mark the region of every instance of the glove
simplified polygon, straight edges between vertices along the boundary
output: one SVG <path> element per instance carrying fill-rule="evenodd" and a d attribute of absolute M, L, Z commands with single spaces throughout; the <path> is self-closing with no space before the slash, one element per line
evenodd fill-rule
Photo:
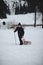
<path fill-rule="evenodd" d="M 15 33 L 15 30 L 14 31 Z"/>

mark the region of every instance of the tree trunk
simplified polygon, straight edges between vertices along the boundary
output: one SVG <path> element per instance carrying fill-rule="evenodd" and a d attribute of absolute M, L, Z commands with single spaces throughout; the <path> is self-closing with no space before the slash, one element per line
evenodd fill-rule
<path fill-rule="evenodd" d="M 35 11 L 35 16 L 34 23 L 34 27 L 36 27 L 36 9 Z"/>
<path fill-rule="evenodd" d="M 42 13 L 42 29 L 43 27 L 43 11 Z"/>

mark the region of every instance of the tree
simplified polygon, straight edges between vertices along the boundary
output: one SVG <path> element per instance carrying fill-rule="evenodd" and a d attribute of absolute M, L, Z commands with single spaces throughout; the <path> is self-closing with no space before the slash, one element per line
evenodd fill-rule
<path fill-rule="evenodd" d="M 10 12 L 7 6 L 3 0 L 0 0 L 0 18 L 6 18 L 6 13 L 10 14 Z"/>

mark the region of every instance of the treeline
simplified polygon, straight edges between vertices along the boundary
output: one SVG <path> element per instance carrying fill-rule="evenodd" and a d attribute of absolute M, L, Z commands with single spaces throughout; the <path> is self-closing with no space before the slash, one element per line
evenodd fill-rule
<path fill-rule="evenodd" d="M 16 7 L 15 11 L 16 9 L 15 14 L 20 14 L 29 13 L 27 12 L 31 13 L 36 11 L 41 12 L 43 12 L 43 0 L 20 0 L 20 10 L 19 7 Z M 21 3 L 22 1 L 26 2 L 23 4 L 23 7 Z M 27 2 L 27 6 L 25 6 L 26 4 Z M 17 2 L 17 4 L 18 4 L 18 3 Z"/>
<path fill-rule="evenodd" d="M 3 0 L 0 0 L 0 18 L 3 19 L 1 18 L 6 18 L 6 14 L 10 14 L 10 12 L 9 8 L 5 3 Z"/>
<path fill-rule="evenodd" d="M 34 12 L 36 10 L 36 6 L 37 8 L 40 12 L 43 12 L 43 0 L 26 0 L 28 3 L 28 8 L 30 12 Z"/>
<path fill-rule="evenodd" d="M 15 14 L 25 14 L 29 12 L 29 13 L 36 12 L 37 11 L 42 13 L 43 15 L 43 0 L 19 0 L 19 2 L 13 2 L 13 4 L 12 8 L 15 9 Z M 10 14 L 10 10 L 9 6 L 7 6 L 3 0 L 0 0 L 0 18 L 6 18 L 6 14 Z M 16 6 L 15 7 L 15 5 L 16 5 Z"/>

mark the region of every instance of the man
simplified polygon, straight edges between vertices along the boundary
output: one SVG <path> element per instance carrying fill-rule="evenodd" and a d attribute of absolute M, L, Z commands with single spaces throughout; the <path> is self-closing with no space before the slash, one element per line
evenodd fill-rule
<path fill-rule="evenodd" d="M 20 41 L 20 45 L 24 44 L 23 43 L 22 38 L 24 35 L 24 30 L 21 25 L 20 22 L 14 32 L 18 31 L 18 36 Z"/>

